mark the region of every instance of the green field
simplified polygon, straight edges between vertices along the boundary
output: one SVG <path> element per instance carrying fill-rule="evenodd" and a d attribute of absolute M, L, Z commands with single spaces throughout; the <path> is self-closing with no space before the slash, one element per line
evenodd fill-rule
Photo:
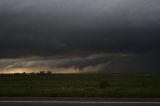
<path fill-rule="evenodd" d="M 66 75 L 60 74 L 56 74 L 54 75 L 0 75 L 0 96 L 3 97 L 131 97 L 129 98 L 136 97 L 151 98 L 151 97 L 155 98 L 160 97 L 160 75 L 119 75 L 97 74 L 64 74 Z"/>

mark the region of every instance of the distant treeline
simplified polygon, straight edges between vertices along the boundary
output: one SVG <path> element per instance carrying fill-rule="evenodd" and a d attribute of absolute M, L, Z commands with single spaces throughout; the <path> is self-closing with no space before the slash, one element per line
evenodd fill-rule
<path fill-rule="evenodd" d="M 27 72 L 19 73 L 14 73 L 14 75 L 50 75 L 54 74 L 50 71 L 39 71 L 41 72 L 37 72 L 25 73 Z"/>

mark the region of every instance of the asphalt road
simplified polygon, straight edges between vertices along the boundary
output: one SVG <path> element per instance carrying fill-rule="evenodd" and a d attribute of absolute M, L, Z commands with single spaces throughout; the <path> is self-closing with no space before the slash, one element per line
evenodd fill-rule
<path fill-rule="evenodd" d="M 91 99 L 85 98 L 0 98 L 0 106 L 160 106 L 160 99 L 117 99 L 107 99 L 95 98 Z"/>

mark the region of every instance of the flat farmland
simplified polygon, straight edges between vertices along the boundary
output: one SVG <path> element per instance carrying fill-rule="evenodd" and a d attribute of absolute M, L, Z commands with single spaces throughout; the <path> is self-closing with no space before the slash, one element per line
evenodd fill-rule
<path fill-rule="evenodd" d="M 148 75 L 124 74 L 63 74 L 41 75 L 29 75 L 25 74 L 27 75 L 0 75 L 0 96 L 3 97 L 109 97 L 113 98 L 112 97 L 143 98 L 159 98 L 160 96 L 160 75 Z"/>

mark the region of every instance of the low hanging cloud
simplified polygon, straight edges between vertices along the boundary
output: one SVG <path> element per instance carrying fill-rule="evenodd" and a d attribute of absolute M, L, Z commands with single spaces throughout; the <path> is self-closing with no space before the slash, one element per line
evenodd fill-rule
<path fill-rule="evenodd" d="M 28 72 L 26 73 L 45 71 L 50 71 L 53 73 L 159 73 L 160 65 L 159 67 L 160 57 L 156 54 L 136 54 L 127 54 L 120 53 L 116 54 L 98 54 L 81 57 L 76 57 L 78 56 L 72 57 L 46 57 L 48 58 L 38 57 L 23 58 L 15 59 L 6 59 L 0 60 L 0 69 L 1 73 L 17 73 Z"/>
<path fill-rule="evenodd" d="M 107 66 L 109 64 L 117 58 L 121 58 L 126 56 L 125 55 L 119 54 L 99 54 L 97 55 L 93 55 L 82 57 L 69 57 L 71 58 L 65 57 L 48 57 L 47 59 L 40 57 L 23 58 L 15 59 L 6 59 L 0 60 L 1 66 L 0 64 L 0 69 L 2 73 L 8 73 L 25 72 L 33 72 L 46 71 L 50 71 L 54 73 L 96 73 L 101 71 L 105 69 Z"/>

